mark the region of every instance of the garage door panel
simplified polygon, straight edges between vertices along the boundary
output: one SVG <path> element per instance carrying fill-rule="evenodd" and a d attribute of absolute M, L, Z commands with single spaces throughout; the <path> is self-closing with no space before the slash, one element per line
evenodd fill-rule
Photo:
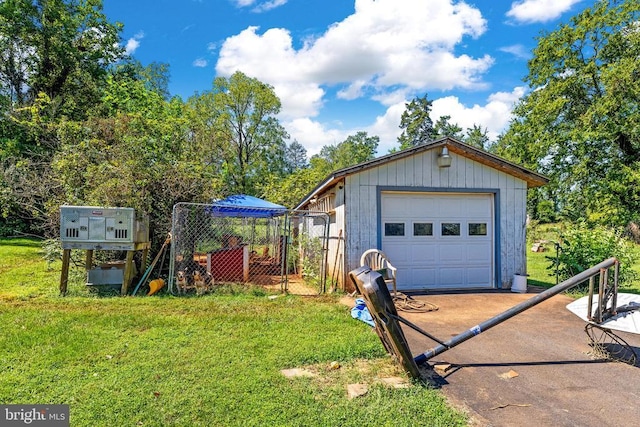
<path fill-rule="evenodd" d="M 392 264 L 397 267 L 409 265 L 409 261 L 411 258 L 410 248 L 406 245 L 400 244 L 387 244 L 383 250 Z"/>
<path fill-rule="evenodd" d="M 453 262 L 462 263 L 466 258 L 466 246 L 463 244 L 441 244 L 437 246 L 438 254 L 438 260 L 441 262 Z"/>
<path fill-rule="evenodd" d="M 439 213 L 441 217 L 460 218 L 465 216 L 465 201 L 463 198 L 451 197 L 446 204 L 438 203 L 440 207 Z"/>
<path fill-rule="evenodd" d="M 418 264 L 436 264 L 438 260 L 438 255 L 437 248 L 432 244 L 423 244 L 410 245 L 411 249 L 409 257 L 409 260 L 412 265 Z"/>
<path fill-rule="evenodd" d="M 464 270 L 460 268 L 449 268 L 445 267 L 439 269 L 439 280 L 438 287 L 453 288 L 458 288 L 464 286 Z"/>
<path fill-rule="evenodd" d="M 493 194 L 430 193 L 389 193 L 383 192 L 381 196 L 382 248 L 392 262 L 398 269 L 398 289 L 457 288 L 492 287 L 494 283 L 494 221 L 493 202 Z M 389 228 L 384 224 L 392 224 Z"/>
<path fill-rule="evenodd" d="M 471 267 L 466 270 L 467 276 L 467 284 L 471 287 L 477 287 L 482 286 L 491 280 L 491 269 L 486 267 L 477 268 Z"/>
<path fill-rule="evenodd" d="M 413 212 L 419 213 L 418 217 L 431 216 L 438 216 L 438 204 L 434 203 L 434 199 L 426 197 L 424 198 L 416 198 L 413 202 L 411 208 Z M 408 209 L 404 214 L 407 215 Z"/>
<path fill-rule="evenodd" d="M 465 208 L 469 216 L 474 217 L 491 217 L 491 212 L 490 205 L 487 204 L 485 199 L 481 197 L 471 197 L 466 200 Z"/>
<path fill-rule="evenodd" d="M 466 246 L 467 254 L 467 260 L 471 263 L 487 263 L 491 262 L 492 256 L 490 249 L 490 243 L 484 242 L 480 243 L 476 243 L 472 244 Z"/>
<path fill-rule="evenodd" d="M 434 266 L 430 268 L 412 268 L 410 272 L 410 281 L 406 284 L 435 284 L 436 282 L 437 270 Z"/>
<path fill-rule="evenodd" d="M 409 208 L 410 201 L 405 198 L 401 198 L 395 197 L 392 203 L 388 203 L 384 205 L 382 211 L 383 215 L 390 217 L 402 217 L 404 212 L 405 214 Z"/>

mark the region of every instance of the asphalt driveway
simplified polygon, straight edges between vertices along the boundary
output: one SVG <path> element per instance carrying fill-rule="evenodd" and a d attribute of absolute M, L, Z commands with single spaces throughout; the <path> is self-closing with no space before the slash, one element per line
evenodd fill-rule
<path fill-rule="evenodd" d="M 437 365 L 442 390 L 453 405 L 467 412 L 476 426 L 612 426 L 635 425 L 640 422 L 640 367 L 606 360 L 593 355 L 584 330 L 585 323 L 564 307 L 573 299 L 563 295 L 558 295 L 439 355 L 429 361 L 430 365 Z M 443 341 L 533 296 L 533 293 L 492 292 L 488 293 L 473 293 L 412 295 L 416 300 L 429 302 L 438 306 L 438 310 L 426 313 L 399 312 L 401 315 Z M 416 356 L 437 344 L 407 327 L 403 327 L 412 352 Z M 621 337 L 631 345 L 640 357 L 640 335 L 620 333 Z"/>

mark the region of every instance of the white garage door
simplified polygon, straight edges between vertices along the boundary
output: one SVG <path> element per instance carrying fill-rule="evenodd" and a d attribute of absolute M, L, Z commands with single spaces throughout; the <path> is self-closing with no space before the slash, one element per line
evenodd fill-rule
<path fill-rule="evenodd" d="M 398 267 L 397 284 L 399 290 L 489 288 L 494 284 L 494 229 L 493 194 L 429 193 L 383 192 L 381 198 L 382 248 L 394 266 Z"/>

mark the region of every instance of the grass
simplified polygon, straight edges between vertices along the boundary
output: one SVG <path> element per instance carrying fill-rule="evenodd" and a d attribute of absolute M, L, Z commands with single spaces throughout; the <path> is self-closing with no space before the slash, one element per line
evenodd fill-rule
<path fill-rule="evenodd" d="M 49 266 L 41 257 L 39 241 L 0 239 L 0 321 L 4 328 L 0 340 L 0 404 L 69 404 L 73 426 L 129 425 L 134 426 L 191 425 L 242 426 L 358 426 L 371 424 L 392 426 L 414 425 L 447 426 L 466 425 L 465 416 L 449 408 L 440 392 L 424 384 L 414 382 L 406 389 L 395 389 L 382 385 L 378 378 L 391 375 L 405 376 L 386 354 L 376 334 L 363 323 L 352 319 L 346 306 L 339 304 L 334 297 L 308 298 L 292 296 L 269 298 L 262 292 L 251 289 L 232 288 L 202 297 L 102 297 L 88 293 L 79 273 L 69 284 L 69 296 L 58 296 L 60 263 Z M 370 389 L 366 395 L 352 400 L 346 398 L 346 385 L 355 382 L 369 383 Z M 316 373 L 312 378 L 285 378 L 279 370 L 302 366 Z M 330 369 L 333 361 L 339 362 L 340 369 Z"/>
<path fill-rule="evenodd" d="M 527 261 L 528 285 L 540 286 L 545 288 L 549 288 L 557 284 L 555 272 L 552 266 L 556 253 L 555 242 L 559 241 L 559 225 L 555 224 L 544 224 L 528 230 L 528 242 Z M 622 288 L 620 292 L 635 293 L 640 294 L 640 279 L 634 283 L 629 284 Z M 544 245 L 545 252 L 531 252 L 530 249 L 534 241 L 547 241 Z M 631 267 L 640 278 L 640 261 Z M 584 292 L 578 292 L 570 290 L 569 292 L 576 297 L 583 296 Z M 636 245 L 636 259 L 640 260 L 640 245 Z"/>

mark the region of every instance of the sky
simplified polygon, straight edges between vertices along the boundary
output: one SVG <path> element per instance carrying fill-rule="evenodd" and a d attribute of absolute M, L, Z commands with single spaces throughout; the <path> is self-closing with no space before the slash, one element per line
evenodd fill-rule
<path fill-rule="evenodd" d="M 186 100 L 193 95 L 211 90 L 214 77 L 227 77 L 238 71 L 272 86 L 282 105 L 278 119 L 290 135 L 290 141 L 296 140 L 306 148 L 309 156 L 318 153 L 323 146 L 338 144 L 361 130 L 380 138 L 378 152 L 381 156 L 398 145 L 400 118 L 407 102 L 426 95 L 432 102 L 431 120 L 447 115 L 464 130 L 478 124 L 487 131 L 492 141 L 507 128 L 514 104 L 529 90 L 523 79 L 528 74 L 527 64 L 537 43 L 536 38 L 555 29 L 594 2 L 589 0 L 478 0 L 474 1 L 427 0 L 104 0 L 104 11 L 109 21 L 123 23 L 122 43 L 127 53 L 145 65 L 155 62 L 170 64 L 170 94 Z"/>

